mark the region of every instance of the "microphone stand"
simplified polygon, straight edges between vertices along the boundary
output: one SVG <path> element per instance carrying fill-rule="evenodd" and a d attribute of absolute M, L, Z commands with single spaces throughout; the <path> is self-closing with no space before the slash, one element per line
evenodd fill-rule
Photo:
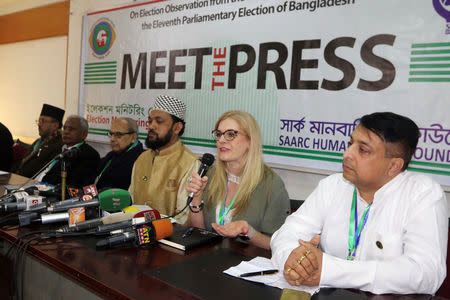
<path fill-rule="evenodd" d="M 61 194 L 61 200 L 63 201 L 65 200 L 66 184 L 67 173 L 66 166 L 66 162 L 64 158 L 61 161 L 61 189 L 62 187 Z"/>

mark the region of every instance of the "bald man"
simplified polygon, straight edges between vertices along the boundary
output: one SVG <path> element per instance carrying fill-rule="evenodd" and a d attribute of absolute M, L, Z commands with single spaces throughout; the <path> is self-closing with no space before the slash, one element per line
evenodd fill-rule
<path fill-rule="evenodd" d="M 136 160 L 143 151 L 143 145 L 138 139 L 138 127 L 135 120 L 128 118 L 118 118 L 112 123 L 111 128 L 108 134 L 110 138 L 111 151 L 101 159 L 97 169 L 96 176 L 92 181 L 95 182 L 98 189 L 107 188 L 119 188 L 127 190 L 130 184 L 133 165 Z"/>

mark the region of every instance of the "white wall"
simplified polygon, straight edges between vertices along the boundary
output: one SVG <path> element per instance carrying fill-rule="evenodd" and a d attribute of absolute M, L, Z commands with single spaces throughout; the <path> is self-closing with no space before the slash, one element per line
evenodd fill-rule
<path fill-rule="evenodd" d="M 48 103 L 64 109 L 66 65 L 67 37 L 63 36 L 0 45 L 0 104 L 2 108 L 0 112 L 0 122 L 4 123 L 15 137 L 24 137 L 27 142 L 39 137 L 35 121 L 38 117 L 43 103 Z M 62 1 L 63 0 L 5 0 L 0 3 L 0 15 L 6 15 Z"/>
<path fill-rule="evenodd" d="M 43 102 L 64 108 L 66 63 L 66 53 L 67 37 L 55 37 L 50 38 L 0 45 L 0 107 L 0 121 L 8 127 L 14 136 L 24 136 L 34 138 L 38 137 L 37 127 L 34 120 L 38 119 Z"/>

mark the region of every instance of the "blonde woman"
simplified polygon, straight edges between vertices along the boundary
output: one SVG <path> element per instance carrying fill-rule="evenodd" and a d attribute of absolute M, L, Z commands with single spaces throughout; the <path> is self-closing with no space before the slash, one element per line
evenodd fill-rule
<path fill-rule="evenodd" d="M 189 225 L 208 229 L 212 228 L 220 234 L 229 237 L 243 236 L 252 244 L 263 248 L 270 249 L 270 237 L 283 223 L 290 210 L 289 198 L 283 182 L 280 177 L 264 164 L 262 156 L 262 139 L 258 124 L 250 114 L 242 111 L 228 111 L 219 118 L 212 133 L 217 145 L 217 158 L 215 164 L 208 173 L 208 177 L 200 178 L 199 174 L 193 174 L 188 180 L 187 193 L 194 192 L 194 198 L 190 205 Z"/>

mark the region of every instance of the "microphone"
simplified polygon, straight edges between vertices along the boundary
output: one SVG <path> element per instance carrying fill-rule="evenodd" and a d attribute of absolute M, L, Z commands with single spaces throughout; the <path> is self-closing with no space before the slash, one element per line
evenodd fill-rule
<path fill-rule="evenodd" d="M 59 213 L 51 213 L 41 214 L 40 219 L 37 219 L 33 221 L 36 222 L 41 222 L 42 224 L 46 224 L 60 222 L 67 222 L 67 221 L 69 218 L 69 213 L 67 212 L 63 212 Z"/>
<path fill-rule="evenodd" d="M 213 155 L 208 153 L 204 153 L 201 160 L 201 164 L 198 171 L 198 174 L 202 177 L 206 174 L 209 168 L 214 162 L 215 159 Z M 191 192 L 188 197 L 187 200 L 187 205 L 189 205 L 193 199 L 195 193 Z"/>
<path fill-rule="evenodd" d="M 127 213 L 119 212 L 115 213 L 99 218 L 89 220 L 72 224 L 62 227 L 57 230 L 59 232 L 76 232 L 88 230 L 96 228 L 101 225 L 105 225 L 115 223 L 117 223 L 131 219 L 139 213 L 146 213 L 143 211 L 135 211 L 131 212 L 125 212 Z M 155 220 L 161 217 L 160 216 L 156 217 L 158 212 L 155 210 L 151 212 L 154 212 L 155 218 L 150 220 Z M 149 209 L 151 207 L 144 206 Z M 127 209 L 125 207 L 124 211 Z"/>
<path fill-rule="evenodd" d="M 5 203 L 0 205 L 0 212 L 21 211 L 27 210 L 42 203 L 43 196 L 29 196 L 28 193 L 22 192 L 25 194 L 22 194 L 23 198 L 22 197 L 21 201 Z"/>
<path fill-rule="evenodd" d="M 3 212 L 22 211 L 26 209 L 27 208 L 27 204 L 24 202 L 10 202 L 12 203 L 7 203 L 0 205 L 0 211 Z"/>
<path fill-rule="evenodd" d="M 82 202 L 79 197 L 75 197 L 69 199 L 57 202 L 54 202 L 51 204 L 44 202 L 36 204 L 34 204 L 28 207 L 27 208 L 24 213 L 45 213 L 49 211 L 49 207 L 51 206 L 55 208 L 58 207 L 62 206 L 66 206 L 69 204 Z M 64 211 L 62 210 L 57 210 L 60 211 Z M 24 224 L 27 225 L 29 224 Z"/>
<path fill-rule="evenodd" d="M 39 214 L 48 212 L 51 213 L 66 213 L 69 209 L 82 207 L 86 208 L 93 207 L 99 207 L 101 209 L 110 213 L 117 212 L 131 204 L 131 197 L 128 191 L 120 189 L 111 189 L 100 193 L 98 197 L 94 199 L 86 201 L 80 201 L 80 197 L 76 197 L 58 202 L 54 203 L 49 206 L 45 203 L 41 203 L 42 200 L 36 204 L 35 199 L 34 202 L 21 203 L 8 203 L 0 206 L 0 211 L 5 211 L 25 210 L 24 215 L 19 217 L 20 226 L 25 226 L 33 222 L 44 220 L 43 218 L 37 219 Z M 59 220 L 63 220 L 65 218 L 65 214 L 62 218 L 54 217 Z M 45 217 L 45 219 L 53 219 L 50 215 L 49 217 Z"/>
<path fill-rule="evenodd" d="M 32 204 L 34 205 L 25 206 L 25 210 L 18 215 L 19 226 L 21 227 L 29 225 L 33 222 L 38 222 L 42 220 L 41 214 L 48 213 L 48 203 L 44 202 L 36 203 L 36 199 L 31 198 Z M 70 199 L 53 203 L 53 206 L 65 205 L 69 203 L 79 202 L 79 198 L 72 198 Z M 24 205 L 20 206 L 21 207 Z M 1 210 L 1 205 L 0 208 Z"/>
<path fill-rule="evenodd" d="M 85 208 L 90 207 L 94 207 L 99 206 L 99 200 L 97 199 L 92 199 L 94 200 L 84 201 L 78 201 L 70 203 L 66 203 L 61 205 L 52 205 L 46 209 L 50 213 L 56 213 L 66 211 L 72 208 L 85 207 Z"/>
<path fill-rule="evenodd" d="M 169 219 L 161 219 L 159 220 L 155 220 L 148 224 L 144 224 L 136 227 L 132 232 L 125 232 L 99 241 L 96 245 L 96 249 L 105 249 L 124 244 L 131 242 L 135 242 L 139 246 L 152 244 L 159 240 L 170 236 L 173 232 L 173 226 Z"/>
<path fill-rule="evenodd" d="M 112 231 L 137 225 L 141 225 L 147 223 L 157 220 L 161 218 L 159 211 L 155 210 L 149 210 L 136 213 L 131 220 L 127 220 L 113 223 L 109 224 L 99 225 L 96 230 L 97 233 L 111 232 Z"/>
<path fill-rule="evenodd" d="M 92 185 L 84 186 L 83 188 L 84 194 L 89 194 L 95 197 L 96 196 L 98 195 L 98 191 L 96 185 L 94 184 L 90 184 Z"/>
<path fill-rule="evenodd" d="M 0 201 L 1 205 L 2 204 L 14 202 L 19 202 L 23 200 L 25 196 L 26 196 L 30 195 L 25 191 L 17 191 L 11 194 L 3 196 L 5 197 Z"/>
<path fill-rule="evenodd" d="M 19 225 L 21 227 L 28 225 L 32 223 L 38 223 L 45 224 L 61 222 L 67 222 L 70 220 L 71 214 L 70 210 L 65 212 L 53 213 L 44 213 L 40 214 L 40 212 L 25 212 L 18 215 Z M 86 219 L 91 219 L 97 216 L 97 209 L 86 209 L 84 212 Z M 61 231 L 57 230 L 59 232 L 65 232 Z"/>
<path fill-rule="evenodd" d="M 107 212 L 112 213 L 121 211 L 124 208 L 132 205 L 131 197 L 130 193 L 126 190 L 116 188 L 112 188 L 99 193 L 98 198 L 100 202 L 100 209 Z"/>
<path fill-rule="evenodd" d="M 36 191 L 37 193 L 39 191 L 37 187 L 36 186 L 32 186 L 27 188 L 18 190 L 16 189 L 13 190 L 12 193 L 6 194 L 1 197 L 0 198 L 0 204 L 2 204 L 14 202 L 21 202 L 27 196 L 32 195 L 36 195 Z"/>
<path fill-rule="evenodd" d="M 59 154 L 58 157 L 61 159 L 71 159 L 79 155 L 80 151 L 81 150 L 77 147 L 73 147 L 73 148 L 67 150 Z"/>
<path fill-rule="evenodd" d="M 76 202 L 58 205 L 53 205 L 47 208 L 49 212 L 60 212 L 65 211 L 72 208 L 79 207 L 84 207 L 99 206 L 100 209 L 111 213 L 117 212 L 126 207 L 131 205 L 131 197 L 128 191 L 121 189 L 115 189 L 117 188 L 103 191 L 95 198 L 91 200 L 85 201 L 76 201 Z"/>

